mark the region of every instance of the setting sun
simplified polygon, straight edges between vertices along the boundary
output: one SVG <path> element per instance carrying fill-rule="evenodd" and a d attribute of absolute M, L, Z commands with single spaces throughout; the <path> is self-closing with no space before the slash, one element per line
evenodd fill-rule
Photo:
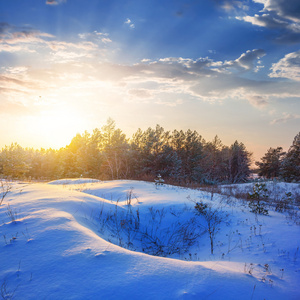
<path fill-rule="evenodd" d="M 65 146 L 77 133 L 82 131 L 82 128 L 87 127 L 87 122 L 80 117 L 80 113 L 74 110 L 69 109 L 65 108 L 66 109 L 43 111 L 37 116 L 31 116 L 26 119 L 26 132 L 30 133 L 30 138 L 32 139 L 32 143 L 38 141 L 45 145 L 56 149 Z"/>

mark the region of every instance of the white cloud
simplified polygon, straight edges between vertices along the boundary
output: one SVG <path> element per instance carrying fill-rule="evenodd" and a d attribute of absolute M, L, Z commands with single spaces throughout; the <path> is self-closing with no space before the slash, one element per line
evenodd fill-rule
<path fill-rule="evenodd" d="M 126 24 L 132 29 L 134 29 L 135 28 L 135 24 L 133 23 L 132 22 L 129 18 L 127 18 L 124 23 L 125 24 Z"/>
<path fill-rule="evenodd" d="M 283 20 L 282 20 L 270 15 L 271 14 L 266 14 L 260 15 L 256 14 L 253 16 L 236 17 L 238 18 L 236 19 L 243 20 L 257 26 L 263 27 L 274 28 L 288 28 L 289 24 L 289 23 Z"/>
<path fill-rule="evenodd" d="M 155 82 L 157 85 L 155 89 L 148 90 L 151 94 L 155 93 L 157 95 L 162 92 L 187 95 L 207 101 L 217 101 L 231 97 L 238 99 L 247 99 L 252 106 L 259 108 L 266 106 L 269 102 L 270 97 L 282 98 L 291 97 L 299 97 L 300 93 L 300 86 L 292 82 L 257 81 L 252 79 L 243 78 L 240 74 L 247 72 L 254 72 L 258 68 L 254 61 L 261 62 L 257 59 L 265 54 L 263 50 L 252 50 L 244 53 L 234 60 L 230 61 L 214 61 L 210 58 L 188 59 L 172 57 L 160 59 L 156 61 L 143 60 L 139 63 L 132 65 L 101 64 L 98 68 L 97 79 L 123 83 L 126 90 L 128 84 L 135 84 L 139 83 L 144 95 L 148 82 Z"/>
<path fill-rule="evenodd" d="M 257 3 L 266 4 L 266 2 L 269 0 L 253 0 L 253 2 Z"/>
<path fill-rule="evenodd" d="M 255 49 L 253 50 L 249 50 L 245 53 L 244 53 L 236 60 L 235 61 L 239 66 L 245 69 L 250 70 L 254 68 L 254 62 L 261 58 L 266 54 L 264 50 L 260 49 Z"/>
<path fill-rule="evenodd" d="M 250 104 L 257 108 L 261 108 L 267 105 L 270 97 L 284 98 L 285 97 L 299 97 L 300 93 L 300 86 L 292 83 L 265 81 L 259 81 L 243 78 L 239 76 L 239 72 L 234 71 L 243 68 L 243 72 L 256 71 L 255 60 L 259 57 L 264 55 L 264 51 L 256 50 L 251 50 L 243 54 L 235 60 L 223 62 L 216 62 L 208 58 L 200 58 L 196 60 L 170 57 L 155 61 L 143 60 L 143 62 L 131 66 L 111 65 L 102 66 L 107 78 L 111 76 L 107 74 L 114 74 L 111 80 L 118 80 L 125 83 L 132 83 L 139 82 L 142 86 L 142 83 L 152 81 L 158 83 L 156 93 L 166 91 L 169 93 L 189 95 L 207 101 L 217 101 L 231 97 L 248 100 Z"/>
<path fill-rule="evenodd" d="M 300 41 L 300 4 L 299 0 L 254 0 L 254 2 L 259 3 L 263 5 L 263 9 L 261 10 L 253 16 L 247 15 L 245 17 L 244 12 L 239 16 L 235 18 L 242 21 L 248 22 L 256 26 L 264 27 L 279 30 L 279 36 L 276 40 L 282 43 L 296 43 Z"/>
<path fill-rule="evenodd" d="M 283 58 L 276 63 L 273 64 L 271 69 L 272 71 L 273 72 L 268 75 L 271 77 L 282 77 L 297 81 L 300 81 L 300 49 L 299 51 L 290 53 L 288 54 Z"/>
<path fill-rule="evenodd" d="M 80 53 L 69 51 L 68 51 L 59 50 L 52 53 L 53 59 L 58 63 L 62 63 L 71 62 L 77 59 L 84 57 L 86 57 L 86 54 L 84 53 Z"/>
<path fill-rule="evenodd" d="M 273 12 L 282 17 L 293 21 L 296 22 L 300 22 L 300 5 L 299 0 L 266 0 L 264 4 L 264 10 Z"/>
<path fill-rule="evenodd" d="M 105 44 L 110 43 L 113 41 L 109 38 L 102 38 L 101 41 Z"/>

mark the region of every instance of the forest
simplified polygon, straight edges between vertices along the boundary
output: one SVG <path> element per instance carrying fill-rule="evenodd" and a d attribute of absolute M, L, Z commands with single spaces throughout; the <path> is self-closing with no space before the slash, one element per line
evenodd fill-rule
<path fill-rule="evenodd" d="M 217 135 L 212 141 L 206 141 L 198 132 L 189 130 L 185 132 L 176 130 L 172 132 L 166 131 L 159 124 L 154 128 L 149 128 L 144 131 L 138 129 L 129 140 L 120 128 L 116 128 L 115 120 L 109 119 L 101 129 L 95 128 L 92 133 L 86 131 L 82 134 L 77 134 L 71 141 L 69 145 L 58 150 L 51 149 L 44 149 L 22 148 L 17 142 L 5 147 L 0 151 L 0 177 L 14 179 L 50 180 L 54 179 L 84 177 L 95 178 L 103 180 L 116 179 L 124 179 L 153 180 L 159 173 L 167 182 L 182 185 L 193 184 L 240 183 L 248 181 L 251 175 L 252 154 L 248 151 L 243 143 L 236 141 L 230 146 L 223 145 Z M 300 180 L 300 133 L 298 133 L 287 153 L 283 152 L 281 147 L 270 148 L 260 162 L 256 162 L 258 175 L 268 178 L 280 178 L 289 182 L 296 182 Z"/>

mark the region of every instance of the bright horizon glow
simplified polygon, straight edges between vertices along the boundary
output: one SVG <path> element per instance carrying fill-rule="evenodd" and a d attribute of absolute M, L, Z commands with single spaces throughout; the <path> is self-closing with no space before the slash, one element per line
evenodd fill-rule
<path fill-rule="evenodd" d="M 23 147 L 44 148 L 56 148 L 65 147 L 77 133 L 90 132 L 95 128 L 101 128 L 109 117 L 115 120 L 117 125 L 129 138 L 139 128 L 145 130 L 158 124 L 166 130 L 196 130 L 208 142 L 217 135 L 225 145 L 229 146 L 236 140 L 243 142 L 248 150 L 254 153 L 254 159 L 258 161 L 270 147 L 282 146 L 287 151 L 300 127 L 300 71 L 299 60 L 300 22 L 296 1 L 289 0 L 289 10 L 285 9 L 280 0 L 272 0 L 272 9 L 261 1 L 249 1 L 243 5 L 238 1 L 161 1 L 157 0 L 100 2 L 95 0 L 85 1 L 56 0 L 52 1 L 0 1 L 0 64 L 0 147 L 16 142 Z"/>
<path fill-rule="evenodd" d="M 80 114 L 72 112 L 68 109 L 60 109 L 62 110 L 41 111 L 40 115 L 28 117 L 25 122 L 27 122 L 26 131 L 31 133 L 33 141 L 39 140 L 40 145 L 50 145 L 50 148 L 57 149 L 66 146 L 69 142 L 76 134 L 79 131 L 85 126 L 85 120 L 80 119 Z"/>

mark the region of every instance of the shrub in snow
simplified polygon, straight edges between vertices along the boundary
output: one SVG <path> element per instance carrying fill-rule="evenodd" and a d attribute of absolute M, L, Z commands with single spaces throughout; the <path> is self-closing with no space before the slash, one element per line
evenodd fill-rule
<path fill-rule="evenodd" d="M 284 199 L 279 200 L 279 201 L 276 205 L 275 211 L 282 212 L 287 211 L 285 210 L 289 209 L 289 205 L 292 201 L 292 193 L 290 192 L 286 192 L 284 197 L 282 198 Z"/>
<path fill-rule="evenodd" d="M 248 195 L 251 200 L 249 203 L 249 207 L 253 213 L 257 214 L 268 215 L 268 210 L 266 207 L 265 203 L 261 202 L 261 200 L 265 200 L 269 197 L 268 194 L 268 189 L 266 188 L 266 184 L 262 183 L 256 183 L 253 187 L 253 193 L 249 193 L 249 195 Z"/>
<path fill-rule="evenodd" d="M 211 254 L 213 254 L 214 248 L 214 242 L 215 236 L 219 230 L 219 226 L 222 221 L 222 217 L 218 209 L 213 209 L 212 206 L 202 202 L 197 202 L 195 206 L 197 216 L 198 215 L 199 215 L 203 216 L 207 224 L 203 225 L 202 225 L 208 233 L 209 234 L 211 249 Z"/>
<path fill-rule="evenodd" d="M 269 197 L 268 194 L 268 190 L 265 183 L 256 183 L 253 187 L 253 193 L 249 193 L 249 198 L 252 199 L 259 200 L 263 199 L 267 199 Z"/>
<path fill-rule="evenodd" d="M 0 182 L 0 188 L 1 186 L 0 193 L 0 206 L 3 203 L 4 199 L 9 192 L 10 192 L 11 188 L 11 186 L 7 183 L 9 182 L 3 182 L 1 179 Z"/>
<path fill-rule="evenodd" d="M 208 205 L 202 202 L 198 202 L 197 204 L 196 202 L 195 209 L 196 209 L 198 214 L 203 215 L 205 215 L 207 213 Z"/>
<path fill-rule="evenodd" d="M 167 210 L 161 209 L 156 209 L 149 207 L 148 212 L 143 215 L 143 219 L 141 221 L 139 209 L 128 205 L 126 209 L 121 209 L 116 205 L 115 210 L 111 210 L 104 213 L 103 210 L 99 213 L 98 219 L 100 223 L 100 232 L 108 234 L 108 240 L 122 247 L 156 256 L 168 256 L 176 253 L 180 255 L 187 252 L 196 242 L 197 238 L 203 234 L 203 229 L 198 226 L 195 217 L 189 218 L 184 222 L 180 221 L 176 211 L 173 211 L 171 208 Z M 186 212 L 188 217 L 189 212 Z"/>
<path fill-rule="evenodd" d="M 252 201 L 249 204 L 249 206 L 251 210 L 251 212 L 255 213 L 256 214 L 268 215 L 268 210 L 265 205 L 265 204 L 259 201 L 256 202 Z"/>
<path fill-rule="evenodd" d="M 159 185 L 163 185 L 164 184 L 164 180 L 162 178 L 160 174 L 159 173 L 156 180 L 155 178 L 155 185 L 158 186 Z"/>

